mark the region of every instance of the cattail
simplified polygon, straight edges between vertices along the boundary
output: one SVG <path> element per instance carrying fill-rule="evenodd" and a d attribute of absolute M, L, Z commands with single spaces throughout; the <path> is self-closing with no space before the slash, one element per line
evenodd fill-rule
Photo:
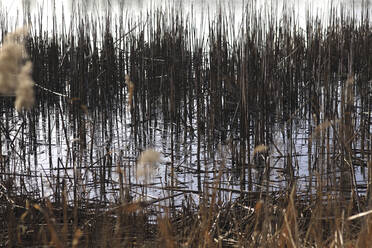
<path fill-rule="evenodd" d="M 27 62 L 22 68 L 20 74 L 18 75 L 18 79 L 19 83 L 18 87 L 16 90 L 16 96 L 15 107 L 19 112 L 22 108 L 26 109 L 30 109 L 33 105 L 35 100 L 34 96 L 34 92 L 33 89 L 34 83 L 30 75 L 31 75 L 32 68 L 32 64 L 31 62 Z"/>
<path fill-rule="evenodd" d="M 23 108 L 27 109 L 31 108 L 34 102 L 34 92 L 33 87 L 34 83 L 31 77 L 32 66 L 31 62 L 23 63 L 28 58 L 22 38 L 26 33 L 27 29 L 23 28 L 8 34 L 5 38 L 0 51 L 0 94 L 16 95 L 16 99 L 15 106 L 17 110 L 21 110 Z"/>
<path fill-rule="evenodd" d="M 160 153 L 152 149 L 148 149 L 141 153 L 138 160 L 137 165 L 137 178 L 142 177 L 144 177 L 146 183 L 148 180 L 154 173 L 156 169 L 156 165 L 160 160 Z"/>
<path fill-rule="evenodd" d="M 265 152 L 268 150 L 268 147 L 263 144 L 256 146 L 253 153 L 255 155 L 256 153 L 260 153 Z"/>
<path fill-rule="evenodd" d="M 134 92 L 134 84 L 130 79 L 130 77 L 127 73 L 125 76 L 125 82 L 128 88 L 129 93 L 128 100 L 129 108 L 131 112 L 132 109 L 132 101 L 134 100 L 132 100 Z"/>

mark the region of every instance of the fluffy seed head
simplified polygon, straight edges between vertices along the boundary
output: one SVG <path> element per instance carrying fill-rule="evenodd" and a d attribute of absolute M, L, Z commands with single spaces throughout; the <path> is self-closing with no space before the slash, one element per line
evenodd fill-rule
<path fill-rule="evenodd" d="M 149 178 L 153 175 L 156 169 L 156 163 L 160 162 L 160 153 L 152 149 L 148 149 L 141 153 L 141 154 L 138 159 L 137 166 L 137 178 L 142 177 L 144 177 L 145 182 L 148 182 Z"/>
<path fill-rule="evenodd" d="M 34 84 L 30 75 L 31 75 L 32 68 L 32 64 L 31 62 L 27 62 L 22 68 L 20 74 L 18 75 L 18 79 L 19 83 L 18 87 L 16 90 L 16 96 L 15 107 L 19 112 L 22 108 L 29 109 L 33 106 L 34 102 L 35 101 L 33 88 Z"/>
<path fill-rule="evenodd" d="M 268 147 L 263 144 L 256 146 L 254 150 L 253 154 L 264 152 L 266 152 L 268 149 Z"/>
<path fill-rule="evenodd" d="M 27 29 L 23 28 L 8 34 L 4 39 L 4 41 L 0 50 L 0 94 L 11 95 L 16 95 L 16 100 L 15 105 L 18 111 L 23 108 L 27 109 L 31 108 L 34 102 L 34 91 L 33 89 L 34 83 L 31 77 L 32 66 L 31 62 L 24 63 L 28 56 L 25 50 L 23 38 L 27 33 Z"/>

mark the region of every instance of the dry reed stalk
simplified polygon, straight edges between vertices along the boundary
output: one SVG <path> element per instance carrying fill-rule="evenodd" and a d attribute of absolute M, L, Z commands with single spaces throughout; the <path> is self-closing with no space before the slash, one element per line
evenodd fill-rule
<path fill-rule="evenodd" d="M 160 218 L 159 216 L 158 220 L 158 224 L 160 239 L 162 244 L 167 248 L 171 248 L 176 247 L 176 246 L 172 232 L 172 226 L 170 222 L 169 218 L 165 217 L 166 218 Z"/>
<path fill-rule="evenodd" d="M 327 120 L 321 123 L 315 127 L 314 132 L 310 135 L 309 140 L 310 141 L 314 139 L 315 138 L 320 138 L 323 130 L 327 130 L 327 128 L 334 126 L 334 124 L 338 123 L 341 121 L 338 119 L 334 120 Z"/>
<path fill-rule="evenodd" d="M 34 93 L 33 89 L 34 83 L 31 77 L 32 63 L 28 61 L 24 65 L 24 61 L 28 58 L 28 56 L 25 50 L 23 37 L 27 34 L 27 29 L 23 28 L 17 30 L 14 32 L 7 35 L 1 48 L 0 53 L 0 94 L 11 95 L 15 94 L 16 98 L 15 107 L 19 112 L 22 108 L 29 109 L 33 106 L 35 100 L 34 97 Z"/>
<path fill-rule="evenodd" d="M 371 239 L 372 235 L 372 217 L 370 216 L 368 216 L 365 221 L 365 223 L 363 227 L 358 236 L 357 242 L 356 243 L 356 247 L 371 247 L 372 245 Z"/>
<path fill-rule="evenodd" d="M 297 235 L 298 231 L 297 229 L 298 227 L 296 217 L 297 219 L 297 212 L 296 210 L 294 200 L 295 188 L 294 186 L 291 193 L 289 198 L 289 202 L 287 207 L 284 211 L 284 222 L 281 228 L 279 241 L 278 246 L 281 247 L 289 247 L 293 248 L 298 247 L 298 240 Z"/>
<path fill-rule="evenodd" d="M 78 247 L 79 247 L 79 241 L 80 237 L 84 234 L 83 233 L 80 229 L 77 229 L 74 234 L 73 240 L 72 242 L 72 246 L 73 248 Z"/>
<path fill-rule="evenodd" d="M 36 204 L 33 205 L 34 208 L 42 213 L 46 221 L 47 226 L 50 233 L 50 239 L 51 237 L 50 244 L 58 248 L 63 247 L 63 245 L 60 239 L 59 238 L 58 232 L 56 229 L 56 227 L 55 218 L 50 216 L 49 212 L 53 211 L 52 210 L 52 206 L 50 202 L 48 201 L 47 200 L 48 207 L 47 209 L 43 209 L 40 205 Z"/>

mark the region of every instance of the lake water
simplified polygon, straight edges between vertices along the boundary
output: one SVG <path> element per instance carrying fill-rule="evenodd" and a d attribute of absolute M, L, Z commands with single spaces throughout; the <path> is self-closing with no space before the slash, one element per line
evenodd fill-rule
<path fill-rule="evenodd" d="M 119 161 L 126 178 L 126 183 L 131 186 L 132 197 L 136 198 L 144 195 L 145 190 L 147 199 L 156 199 L 166 196 L 165 188 L 171 186 L 175 192 L 187 193 L 198 195 L 202 187 L 211 187 L 218 175 L 219 167 L 224 166 L 220 187 L 225 201 L 238 196 L 241 189 L 239 175 L 240 171 L 231 163 L 235 148 L 240 144 L 231 140 L 240 138 L 232 136 L 209 147 L 205 136 L 201 145 L 196 145 L 196 138 L 199 134 L 191 131 L 175 133 L 172 127 L 173 123 L 169 123 L 161 118 L 156 121 L 145 121 L 145 115 L 141 117 L 147 128 L 135 139 L 131 125 L 132 117 L 128 111 L 119 118 L 120 114 L 114 115 L 114 120 L 107 120 L 101 116 L 95 127 L 91 125 L 95 113 L 90 113 L 87 117 L 86 130 L 87 134 L 87 143 L 92 146 L 95 154 L 81 153 L 73 148 L 80 140 L 75 138 L 77 130 L 68 119 L 68 112 L 64 113 L 57 109 L 52 109 L 46 113 L 40 113 L 36 124 L 37 150 L 26 150 L 24 166 L 19 171 L 19 165 L 16 161 L 17 155 L 13 154 L 14 158 L 10 171 L 27 174 L 31 164 L 34 175 L 43 175 L 22 182 L 39 193 L 44 186 L 43 196 L 51 196 L 55 194 L 46 188 L 55 188 L 61 177 L 66 179 L 71 187 L 77 184 L 83 198 L 90 199 L 100 198 L 101 201 L 118 201 L 119 176 L 114 165 L 108 161 Z M 98 19 L 109 12 L 113 20 L 123 14 L 125 19 L 145 22 L 147 13 L 159 8 L 164 10 L 179 9 L 184 10 L 184 18 L 190 18 L 202 37 L 208 30 L 208 23 L 220 9 L 214 1 L 191 1 L 186 4 L 181 1 L 96 1 L 2 1 L 2 13 L 8 13 L 7 17 L 10 27 L 23 25 L 23 9 L 30 9 L 31 20 L 40 18 L 44 30 L 53 30 L 53 16 L 56 16 L 58 30 L 62 29 L 62 17 L 68 28 L 71 16 L 79 17 L 79 12 Z M 297 119 L 292 122 L 280 122 L 272 126 L 273 144 L 269 145 L 269 153 L 264 162 L 270 164 L 269 179 L 266 183 L 272 192 L 288 187 L 286 168 L 289 160 L 297 167 L 295 174 L 300 190 L 305 188 L 309 183 L 309 165 L 311 161 L 324 160 L 323 154 L 319 156 L 317 144 L 309 147 L 309 131 L 317 125 L 313 122 Z M 136 159 L 140 152 L 150 147 L 162 152 L 161 160 L 149 185 L 140 178 L 136 178 Z M 329 17 L 331 1 L 293 1 L 292 9 L 300 27 L 305 27 L 307 10 L 325 20 Z M 229 21 L 235 24 L 237 31 L 244 13 L 243 9 L 248 1 L 221 1 L 220 3 Z M 273 11 L 279 18 L 282 14 L 283 1 L 258 1 L 253 9 L 265 15 L 266 11 Z M 333 6 L 340 8 L 341 4 L 347 10 L 355 9 L 355 15 L 358 20 L 363 6 L 361 1 L 353 1 L 332 1 Z M 4 113 L 3 115 L 15 128 L 10 133 L 12 137 L 16 137 L 25 120 L 22 115 L 16 113 L 12 116 Z M 80 157 L 80 168 L 67 166 L 68 159 Z M 253 169 L 253 178 L 261 178 L 265 168 L 258 166 Z M 357 169 L 357 184 L 364 184 L 366 179 L 362 170 Z M 104 177 L 109 183 L 97 186 L 96 177 Z M 262 177 L 260 182 L 255 182 L 253 189 L 258 192 L 262 191 Z M 9 153 L 11 140 L 6 139 L 7 144 L 3 148 L 3 154 Z M 198 161 L 203 161 L 202 172 L 196 173 Z M 187 129 L 196 129 L 196 121 L 193 121 Z M 341 101 L 342 91 L 336 93 L 337 102 Z M 170 178 L 171 164 L 175 175 L 171 183 Z M 355 98 L 355 105 L 359 106 L 358 97 Z M 61 115 L 65 116 L 66 120 L 62 122 Z M 364 115 L 359 111 L 356 115 Z M 314 143 L 321 142 L 314 139 Z M 247 163 L 254 163 L 253 159 Z M 38 25 L 32 27 L 37 29 Z M 161 112 L 160 108 L 156 111 Z"/>

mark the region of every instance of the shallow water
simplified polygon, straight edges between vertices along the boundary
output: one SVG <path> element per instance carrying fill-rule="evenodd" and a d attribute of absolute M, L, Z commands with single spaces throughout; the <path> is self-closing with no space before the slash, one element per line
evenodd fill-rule
<path fill-rule="evenodd" d="M 201 192 L 211 191 L 214 186 L 219 189 L 221 200 L 227 201 L 250 192 L 277 192 L 291 189 L 295 180 L 300 193 L 314 193 L 317 177 L 327 182 L 324 191 L 337 191 L 337 182 L 340 177 L 337 165 L 327 163 L 326 143 L 310 134 L 318 125 L 314 118 L 308 116 L 304 106 L 299 106 L 290 118 L 284 118 L 283 106 L 277 105 L 272 117 L 274 123 L 255 126 L 254 123 L 260 122 L 260 116 L 257 110 L 251 124 L 250 151 L 246 154 L 245 175 L 251 170 L 252 174 L 250 183 L 247 178 L 242 182 L 242 168 L 236 161 L 238 147 L 242 141 L 236 127 L 239 123 L 231 123 L 226 130 L 214 130 L 210 133 L 197 128 L 196 111 L 192 112 L 191 120 L 178 123 L 164 116 L 162 99 L 151 99 L 144 103 L 137 103 L 140 110 L 151 107 L 151 111 L 140 111 L 136 121 L 126 108 L 123 114 L 119 108 L 104 112 L 92 109 L 82 116 L 84 127 L 78 126 L 63 98 L 59 94 L 61 109 L 55 106 L 42 106 L 35 118 L 35 141 L 31 139 L 33 128 L 32 119 L 5 108 L 2 116 L 10 135 L 8 138 L 2 131 L 2 154 L 10 154 L 10 161 L 6 173 L 15 175 L 19 192 L 30 192 L 40 197 L 56 197 L 64 183 L 71 201 L 77 193 L 83 201 L 111 202 L 120 201 L 120 183 L 124 184 L 133 199 L 158 199 L 165 198 L 170 194 L 185 193 L 169 200 L 170 205 L 181 204 L 186 194 L 191 195 L 197 203 Z M 145 181 L 136 175 L 136 160 L 142 150 L 152 148 L 162 153 L 162 159 L 158 164 L 150 181 Z M 192 23 L 203 30 L 208 26 L 200 24 L 209 21 L 204 5 L 208 2 L 197 3 L 193 6 L 182 4 L 186 14 L 196 12 Z M 124 3 L 128 20 L 134 16 L 143 21 L 146 11 L 152 8 L 154 3 L 147 1 Z M 254 156 L 255 136 L 256 128 L 265 129 L 266 143 L 268 151 Z M 106 7 L 85 2 L 82 6 L 94 17 L 103 16 Z M 354 167 L 360 195 L 365 193 L 366 179 L 360 165 Z M 229 10 L 233 15 L 238 26 L 242 14 L 240 1 L 230 2 Z M 323 1 L 311 1 L 313 10 L 326 18 L 328 14 Z M 295 11 L 301 24 L 305 19 L 304 6 L 310 3 L 296 2 Z M 355 92 L 356 126 L 363 115 L 359 96 Z M 5 7 L 13 17 L 20 4 L 16 1 Z M 52 27 L 50 19 L 52 15 L 46 14 L 43 20 L 44 28 L 49 31 Z M 39 3 L 30 1 L 31 14 L 36 16 L 40 8 Z M 336 98 L 335 102 L 340 103 L 342 95 L 342 82 L 338 82 Z M 75 8 L 68 3 L 64 2 L 65 14 L 68 18 Z M 119 16 L 117 1 L 112 3 L 111 9 L 113 18 Z M 202 97 L 206 104 L 210 104 L 211 95 L 207 93 Z M 332 143 L 337 133 L 330 130 L 329 139 Z M 157 3 L 157 7 L 169 8 L 168 2 Z M 56 12 L 57 23 L 61 23 L 62 12 Z M 197 106 L 195 98 L 191 97 L 185 100 Z M 52 5 L 48 0 L 43 7 L 49 10 Z M 78 139 L 83 127 L 85 140 Z M 208 117 L 208 111 L 204 108 L 202 115 Z M 362 144 L 356 143 L 353 148 L 358 149 Z M 210 8 L 211 13 L 216 11 L 213 4 Z M 329 151 L 339 149 L 330 145 Z M 324 99 L 324 90 L 322 90 L 320 99 Z M 336 111 L 340 116 L 342 111 L 339 107 Z M 117 168 L 121 168 L 122 180 Z M 238 108 L 236 102 L 232 109 Z M 20 17 L 18 24 L 23 23 Z M 125 96 L 127 91 L 120 92 Z M 102 0 L 99 4 L 106 5 Z M 199 172 L 197 164 L 201 165 Z M 147 116 L 153 114 L 155 118 Z M 56 11 L 63 10 L 57 7 Z M 138 123 L 136 128 L 133 123 Z M 217 187 L 213 183 L 218 182 Z"/>
<path fill-rule="evenodd" d="M 118 171 L 119 166 L 124 176 L 123 181 L 134 199 L 145 199 L 149 200 L 165 198 L 170 194 L 182 193 L 172 204 L 180 204 L 185 194 L 191 195 L 197 203 L 200 192 L 211 191 L 217 179 L 221 201 L 227 201 L 248 193 L 247 183 L 242 189 L 241 182 L 241 169 L 235 165 L 232 158 L 234 149 L 239 146 L 239 137 L 232 134 L 224 140 L 208 142 L 206 135 L 198 134 L 195 120 L 193 126 L 182 126 L 179 133 L 175 132 L 176 123 L 169 123 L 161 117 L 156 120 L 141 120 L 142 125 L 147 127 L 136 135 L 133 130 L 132 117 L 128 111 L 123 117 L 115 109 L 106 121 L 102 115 L 93 127 L 94 114 L 99 116 L 103 113 L 91 113 L 86 116 L 86 149 L 79 148 L 80 141 L 76 136 L 76 131 L 66 113 L 62 113 L 67 120 L 62 123 L 60 110 L 50 107 L 49 118 L 44 114 L 40 113 L 36 127 L 37 144 L 35 150 L 29 145 L 23 143 L 21 137 L 30 135 L 31 130 L 24 129 L 20 135 L 19 129 L 23 124 L 26 128 L 30 122 L 15 112 L 13 117 L 3 113 L 3 119 L 10 121 L 12 128 L 10 132 L 13 141 L 6 139 L 2 154 L 11 154 L 9 172 L 19 176 L 16 180 L 20 182 L 19 191 L 26 190 L 40 196 L 53 198 L 57 189 L 64 181 L 71 200 L 76 186 L 83 201 L 115 202 L 120 201 L 120 177 Z M 292 187 L 288 162 L 294 167 L 293 175 L 300 192 L 306 193 L 309 189 L 309 159 L 314 163 L 325 166 L 316 168 L 312 172 L 313 185 L 319 176 L 327 183 L 325 190 L 332 191 L 337 189 L 334 179 L 337 168 L 326 168 L 326 155 L 320 151 L 323 144 L 318 138 L 309 136 L 309 131 L 317 125 L 312 121 L 305 120 L 298 116 L 293 116 L 291 121 L 278 121 L 269 132 L 272 137 L 272 143 L 268 144 L 268 151 L 261 162 L 251 159 L 248 163 L 252 166 L 253 192 L 279 192 Z M 142 150 L 153 148 L 162 154 L 160 162 L 156 164 L 151 178 L 147 181 L 142 177 L 137 177 L 137 158 Z M 355 167 L 357 183 L 360 187 L 359 194 L 365 194 L 366 177 L 359 167 Z M 198 149 L 197 136 L 201 135 L 200 155 L 201 171 L 197 169 L 198 158 L 197 153 Z M 9 144 L 23 148 L 14 153 Z M 312 139 L 313 145 L 309 148 L 309 139 Z M 268 169 L 269 178 L 264 176 Z"/>

